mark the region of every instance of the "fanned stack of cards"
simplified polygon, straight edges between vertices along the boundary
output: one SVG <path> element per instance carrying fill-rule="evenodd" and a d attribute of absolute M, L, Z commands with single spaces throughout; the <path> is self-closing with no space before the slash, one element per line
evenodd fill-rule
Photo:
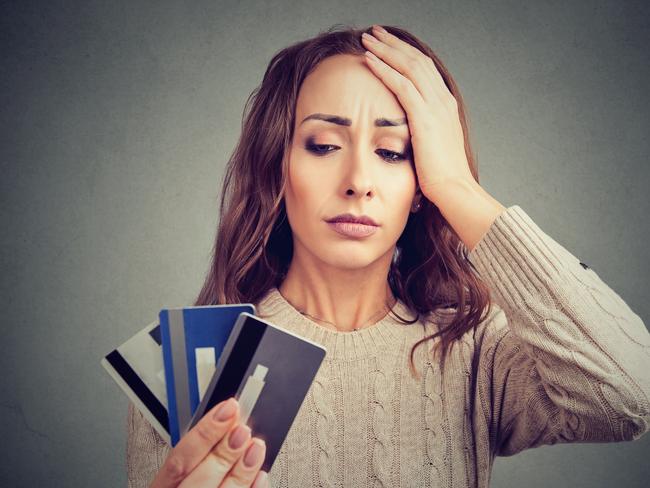
<path fill-rule="evenodd" d="M 255 316 L 255 308 L 252 303 L 161 309 L 158 321 L 151 323 L 101 360 L 103 366 L 132 402 L 166 442 L 173 446 L 216 404 L 233 396 L 240 402 L 241 421 L 250 427 L 253 436 L 265 439 L 267 452 L 262 469 L 270 470 L 326 354 L 325 348 Z"/>

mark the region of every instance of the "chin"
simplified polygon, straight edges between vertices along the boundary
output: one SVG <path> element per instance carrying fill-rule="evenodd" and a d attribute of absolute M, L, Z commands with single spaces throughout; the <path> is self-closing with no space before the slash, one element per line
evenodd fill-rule
<path fill-rule="evenodd" d="M 351 270 L 365 268 L 377 260 L 380 256 L 376 253 L 371 253 L 366 250 L 362 250 L 338 249 L 340 250 L 327 252 L 325 255 L 320 255 L 321 260 L 331 266 L 341 269 Z"/>

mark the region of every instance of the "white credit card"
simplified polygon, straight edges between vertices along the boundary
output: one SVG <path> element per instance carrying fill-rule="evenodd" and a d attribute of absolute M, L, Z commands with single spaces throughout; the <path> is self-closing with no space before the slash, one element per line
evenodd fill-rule
<path fill-rule="evenodd" d="M 159 322 L 155 321 L 148 325 L 124 343 L 101 359 L 100 363 L 132 402 L 166 442 L 171 445 L 164 366 L 161 343 Z"/>

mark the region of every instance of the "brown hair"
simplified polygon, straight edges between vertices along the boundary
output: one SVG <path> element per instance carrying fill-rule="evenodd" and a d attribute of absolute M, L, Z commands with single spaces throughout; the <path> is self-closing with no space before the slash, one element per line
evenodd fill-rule
<path fill-rule="evenodd" d="M 195 305 L 206 305 L 232 303 L 256 303 L 271 287 L 280 285 L 286 275 L 293 253 L 292 233 L 287 220 L 283 197 L 287 173 L 286 153 L 292 141 L 296 102 L 302 82 L 321 60 L 336 54 L 363 55 L 366 49 L 360 41 L 361 32 L 372 32 L 370 27 L 363 30 L 337 25 L 314 37 L 294 44 L 278 52 L 270 61 L 261 84 L 251 94 L 245 104 L 241 136 L 227 164 L 221 195 L 220 215 L 210 268 Z M 393 294 L 416 313 L 416 319 L 410 322 L 398 317 L 404 324 L 414 324 L 423 315 L 428 321 L 439 311 L 443 312 L 436 320 L 439 325 L 445 317 L 451 319 L 435 333 L 418 341 L 411 349 L 409 362 L 413 373 L 413 356 L 415 347 L 439 335 L 443 361 L 451 344 L 478 324 L 491 311 L 489 288 L 472 271 L 476 271 L 469 260 L 467 249 L 435 205 L 422 197 L 420 211 L 410 214 L 404 230 L 396 244 L 397 249 L 387 277 Z M 383 25 L 386 30 L 420 50 L 432 59 L 451 93 L 455 97 L 463 130 L 465 150 L 472 175 L 478 183 L 478 167 L 469 142 L 464 103 L 454 80 L 431 48 L 404 29 Z"/>

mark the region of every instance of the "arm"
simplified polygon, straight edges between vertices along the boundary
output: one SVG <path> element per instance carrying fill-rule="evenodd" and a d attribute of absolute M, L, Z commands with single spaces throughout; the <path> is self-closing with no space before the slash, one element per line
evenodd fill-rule
<path fill-rule="evenodd" d="M 493 299 L 503 310 L 491 329 L 499 335 L 496 343 L 481 350 L 484 359 L 490 351 L 493 389 L 498 397 L 489 395 L 496 420 L 497 450 L 504 454 L 513 454 L 525 448 L 561 440 L 606 441 L 635 439 L 648 430 L 650 421 L 650 336 L 642 321 L 593 271 L 584 269 L 576 258 L 540 230 L 518 206 L 506 209 L 476 182 L 469 166 L 464 141 L 465 120 L 460 105 L 430 58 L 384 29 L 372 29 L 379 42 L 363 41 L 370 53 L 368 66 L 394 93 L 407 114 L 418 184 L 423 195 L 437 206 L 471 254 L 470 260 L 493 290 Z"/>
<path fill-rule="evenodd" d="M 162 438 L 131 402 L 129 402 L 127 416 L 127 435 L 126 458 L 128 488 L 135 488 L 148 487 L 161 467 L 171 448 Z"/>
<path fill-rule="evenodd" d="M 491 290 L 493 300 L 499 307 L 485 327 L 479 361 L 479 392 L 481 403 L 486 404 L 493 450 L 496 455 L 512 455 L 524 449 L 559 442 L 606 442 L 637 439 L 650 428 L 650 336 L 643 322 L 614 291 L 605 284 L 593 270 L 584 267 L 580 261 L 541 230 L 519 206 L 513 205 L 498 216 L 468 256 Z"/>

